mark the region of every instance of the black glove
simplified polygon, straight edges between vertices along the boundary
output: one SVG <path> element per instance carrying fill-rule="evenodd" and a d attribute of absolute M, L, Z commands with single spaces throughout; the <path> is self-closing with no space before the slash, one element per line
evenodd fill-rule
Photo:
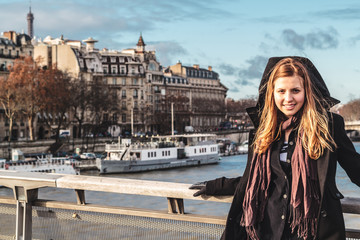
<path fill-rule="evenodd" d="M 192 195 L 195 197 L 199 196 L 206 193 L 206 185 L 207 181 L 203 181 L 205 182 L 198 182 L 190 186 L 189 189 L 196 189 L 200 190 L 196 192 Z"/>

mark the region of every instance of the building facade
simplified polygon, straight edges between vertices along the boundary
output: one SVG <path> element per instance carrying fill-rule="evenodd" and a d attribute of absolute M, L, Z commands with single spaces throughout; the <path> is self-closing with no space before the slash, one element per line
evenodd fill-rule
<path fill-rule="evenodd" d="M 8 68 L 13 65 L 15 60 L 18 58 L 29 56 L 33 56 L 33 46 L 31 42 L 31 38 L 26 34 L 21 33 L 17 33 L 14 31 L 9 31 L 5 32 L 0 37 L 0 78 L 3 77 L 7 78 L 9 74 Z M 16 139 L 19 138 L 26 139 L 28 134 L 26 122 L 23 118 L 19 117 L 15 119 L 12 134 Z M 9 124 L 7 117 L 5 115 L 5 110 L 0 105 L 0 141 L 9 136 L 9 132 L 8 128 Z"/>
<path fill-rule="evenodd" d="M 214 130 L 219 124 L 219 123 L 225 119 L 226 110 L 225 105 L 226 94 L 228 89 L 221 83 L 218 73 L 212 70 L 211 65 L 207 69 L 201 68 L 196 64 L 192 66 L 183 66 L 180 61 L 178 63 L 167 68 L 165 72 L 169 77 L 178 76 L 187 80 L 187 90 L 181 90 L 177 88 L 169 90 L 169 95 L 185 95 L 189 100 L 189 124 L 197 131 L 205 131 Z"/>
<path fill-rule="evenodd" d="M 43 41 L 39 41 L 31 45 L 31 39 L 27 35 L 26 42 L 30 48 L 19 48 L 17 53 L 15 44 L 11 41 L 6 40 L 11 47 L 3 47 L 7 64 L 18 54 L 31 54 L 43 68 L 52 65 L 68 73 L 74 81 L 84 81 L 89 86 L 96 86 L 101 82 L 100 86 L 106 90 L 110 98 L 107 108 L 100 113 L 101 117 L 95 121 L 94 109 L 86 109 L 82 135 L 94 135 L 92 125 L 99 124 L 106 127 L 106 131 L 113 136 L 128 134 L 144 133 L 165 134 L 170 133 L 171 127 L 171 110 L 173 109 L 175 131 L 184 132 L 186 126 L 192 126 L 195 131 L 206 131 L 215 129 L 225 117 L 225 101 L 227 89 L 220 81 L 218 73 L 214 72 L 211 67 L 204 69 L 196 65 L 189 67 L 178 63 L 164 69 L 157 60 L 155 51 L 147 51 L 143 37 L 140 35 L 136 47 L 119 51 L 104 49 L 100 50 L 95 47 L 97 40 L 89 38 L 82 41 L 66 39 L 62 36 L 58 38 L 46 37 Z M 34 124 L 36 138 L 47 138 L 55 134 L 50 129 L 46 129 L 41 119 L 49 117 L 39 113 Z M 65 128 L 70 130 L 72 137 L 77 131 L 78 124 L 75 118 L 76 110 L 72 109 L 68 112 Z M 20 35 L 16 42 L 24 43 Z M 10 39 L 15 36 L 7 34 Z M 14 49 L 9 53 L 8 48 Z M 1 133 L 0 137 L 7 135 Z"/>

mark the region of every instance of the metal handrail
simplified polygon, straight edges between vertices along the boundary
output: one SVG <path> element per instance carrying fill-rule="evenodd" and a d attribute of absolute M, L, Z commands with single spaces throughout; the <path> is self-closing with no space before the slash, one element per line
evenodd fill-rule
<path fill-rule="evenodd" d="M 0 185 L 13 189 L 14 193 L 14 198 L 4 197 L 0 197 L 0 203 L 11 204 L 17 204 L 17 207 L 26 209 L 34 206 L 63 209 L 80 210 L 93 212 L 108 213 L 136 216 L 149 216 L 161 219 L 167 219 L 225 225 L 227 216 L 219 217 L 192 214 L 188 213 L 184 215 L 184 199 L 231 203 L 233 198 L 232 196 L 208 196 L 204 195 L 197 197 L 193 197 L 193 193 L 197 190 L 189 190 L 190 184 L 155 181 L 127 179 L 119 178 L 109 178 L 93 176 L 52 174 L 27 172 L 5 171 L 0 171 Z M 154 210 L 117 207 L 87 203 L 85 199 L 85 191 L 97 191 L 124 194 L 130 194 L 147 196 L 164 197 L 168 199 L 168 213 Z M 77 203 L 45 200 L 37 198 L 37 190 L 42 187 L 49 187 L 71 189 L 75 190 L 77 197 Z M 341 200 L 344 213 L 360 214 L 360 198 L 345 198 Z M 347 237 L 360 238 L 360 230 L 353 230 L 347 229 Z M 32 234 L 25 232 L 32 230 L 28 226 L 24 232 L 18 231 L 17 236 L 21 236 L 23 240 Z M 29 219 L 29 216 L 17 216 L 17 226 L 24 219 Z M 17 211 L 17 214 L 27 213 L 31 215 L 31 211 Z M 31 225 L 31 221 L 27 224 Z"/>

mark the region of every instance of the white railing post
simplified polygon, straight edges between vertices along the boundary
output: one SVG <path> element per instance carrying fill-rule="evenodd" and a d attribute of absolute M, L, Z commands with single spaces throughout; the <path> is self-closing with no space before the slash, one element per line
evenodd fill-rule
<path fill-rule="evenodd" d="M 16 219 L 16 239 L 19 240 L 31 240 L 32 238 L 32 202 L 36 200 L 38 195 L 38 189 L 35 189 L 27 190 L 22 187 L 15 186 L 14 188 L 14 192 L 15 198 L 17 202 Z"/>

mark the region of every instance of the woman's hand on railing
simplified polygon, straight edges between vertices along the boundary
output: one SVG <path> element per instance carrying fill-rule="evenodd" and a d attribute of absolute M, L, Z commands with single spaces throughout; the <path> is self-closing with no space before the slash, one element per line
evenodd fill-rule
<path fill-rule="evenodd" d="M 204 182 L 198 182 L 190 186 L 189 189 L 196 189 L 200 190 L 196 192 L 192 195 L 195 197 L 202 195 L 206 193 L 206 185 L 207 181 L 202 181 Z"/>

